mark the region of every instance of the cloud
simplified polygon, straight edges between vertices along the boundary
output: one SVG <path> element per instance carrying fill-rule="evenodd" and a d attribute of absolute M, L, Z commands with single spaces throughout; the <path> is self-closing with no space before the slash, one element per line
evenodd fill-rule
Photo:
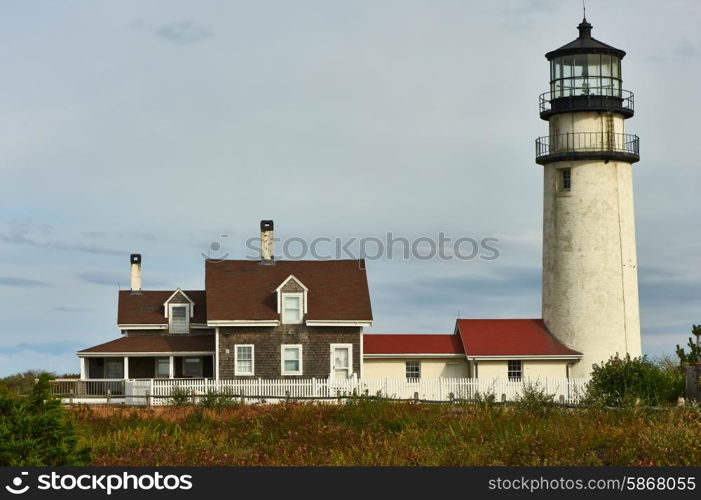
<path fill-rule="evenodd" d="M 129 276 L 123 272 L 107 271 L 87 271 L 77 275 L 78 279 L 87 283 L 101 285 L 114 286 L 118 286 L 121 284 L 129 284 Z"/>
<path fill-rule="evenodd" d="M 76 277 L 80 280 L 87 283 L 114 287 L 115 286 L 124 287 L 129 286 L 130 282 L 129 272 L 115 271 L 89 270 L 77 274 Z M 173 287 L 172 280 L 148 274 L 148 288 L 151 289 L 162 287 Z"/>
<path fill-rule="evenodd" d="M 54 342 L 42 342 L 32 343 L 24 342 L 13 345 L 0 346 L 0 354 L 16 354 L 24 352 L 28 352 L 48 354 L 74 353 L 85 346 L 78 342 L 72 341 L 56 341 Z"/>
<path fill-rule="evenodd" d="M 78 243 L 67 243 L 60 241 L 47 239 L 47 236 L 54 230 L 53 226 L 47 224 L 37 223 L 30 221 L 13 221 L 7 225 L 6 229 L 0 233 L 0 241 L 11 244 L 24 245 L 60 250 L 84 252 L 94 254 L 117 255 L 123 255 L 128 252 L 120 250 L 112 249 L 90 244 Z"/>
<path fill-rule="evenodd" d="M 27 279 L 8 277 L 0 277 L 0 285 L 11 286 L 22 287 L 43 286 L 49 284 L 42 281 Z"/>
<path fill-rule="evenodd" d="M 415 301 L 417 306 L 421 304 L 432 304 L 468 302 L 476 300 L 493 299 L 502 300 L 508 297 L 531 297 L 540 293 L 541 273 L 540 268 L 524 266 L 503 266 L 484 276 L 459 276 L 424 279 L 417 283 L 412 280 L 412 284 L 401 282 L 383 287 L 385 293 L 393 296 L 400 301 Z"/>
<path fill-rule="evenodd" d="M 47 353 L 28 350 L 6 355 L 0 351 L 0 377 L 8 376 L 13 374 L 22 373 L 28 370 L 37 370 L 53 372 L 58 374 L 73 373 L 79 372 L 79 362 L 75 352 L 67 352 L 56 354 Z"/>
<path fill-rule="evenodd" d="M 683 274 L 678 274 L 672 271 L 661 268 L 651 268 L 639 267 L 639 293 L 641 303 L 646 303 L 646 305 L 667 306 L 671 304 L 678 304 L 682 302 L 696 302 L 701 296 L 701 285 L 696 277 Z"/>
<path fill-rule="evenodd" d="M 167 41 L 177 45 L 188 45 L 198 43 L 212 36 L 212 32 L 208 27 L 201 25 L 196 25 L 189 21 L 184 21 L 179 23 L 164 24 L 156 28 L 155 33 L 160 37 Z"/>
<path fill-rule="evenodd" d="M 94 309 L 82 307 L 60 306 L 52 308 L 54 311 L 63 312 L 90 312 L 94 310 Z"/>
<path fill-rule="evenodd" d="M 674 53 L 679 56 L 687 58 L 701 59 L 701 52 L 697 45 L 693 44 L 687 40 L 684 40 L 674 49 Z"/>

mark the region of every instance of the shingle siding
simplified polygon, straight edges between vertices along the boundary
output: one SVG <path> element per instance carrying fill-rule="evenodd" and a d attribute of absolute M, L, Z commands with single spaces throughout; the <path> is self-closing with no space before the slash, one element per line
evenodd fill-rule
<path fill-rule="evenodd" d="M 238 344 L 254 344 L 254 378 L 327 378 L 330 373 L 330 344 L 353 344 L 353 373 L 360 375 L 361 354 L 360 349 L 361 328 L 353 327 L 308 327 L 304 325 L 283 325 L 273 328 L 257 327 L 219 327 L 219 378 L 234 378 L 235 351 L 234 346 Z M 281 376 L 281 348 L 281 344 L 302 344 L 302 364 L 303 372 L 301 376 Z"/>

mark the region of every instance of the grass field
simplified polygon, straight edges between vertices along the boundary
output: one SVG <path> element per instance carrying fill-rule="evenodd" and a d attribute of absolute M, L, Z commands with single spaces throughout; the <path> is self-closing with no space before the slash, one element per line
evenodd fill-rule
<path fill-rule="evenodd" d="M 659 410 L 639 408 L 618 410 L 557 408 L 531 411 L 514 406 L 464 405 L 438 405 L 362 401 L 348 405 L 287 404 L 211 409 L 192 407 L 126 408 L 72 407 L 80 440 L 92 447 L 92 465 L 242 465 L 255 466 L 278 465 L 424 465 L 428 466 L 469 465 L 624 465 L 642 466 L 665 465 L 701 465 L 701 414 L 698 409 L 674 408 Z"/>

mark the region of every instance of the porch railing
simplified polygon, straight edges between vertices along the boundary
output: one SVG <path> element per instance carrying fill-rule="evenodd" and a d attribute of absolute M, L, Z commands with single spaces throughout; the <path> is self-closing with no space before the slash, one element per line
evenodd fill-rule
<path fill-rule="evenodd" d="M 126 380 L 122 379 L 90 379 L 86 380 L 74 379 L 57 379 L 51 381 L 51 391 L 53 395 L 60 397 L 74 397 L 78 398 L 91 397 L 104 397 L 108 395 L 113 396 L 124 396 L 125 390 Z"/>

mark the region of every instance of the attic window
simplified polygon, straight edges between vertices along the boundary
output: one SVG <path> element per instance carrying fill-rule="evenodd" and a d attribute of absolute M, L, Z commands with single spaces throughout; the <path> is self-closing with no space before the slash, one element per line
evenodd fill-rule
<path fill-rule="evenodd" d="M 282 319 L 284 324 L 298 324 L 302 322 L 302 304 L 303 294 L 299 293 L 283 293 L 283 306 Z"/>
<path fill-rule="evenodd" d="M 169 316 L 170 321 L 169 330 L 170 333 L 189 333 L 189 306 L 180 304 L 172 304 L 168 306 L 170 307 Z"/>
<path fill-rule="evenodd" d="M 283 324 L 299 324 L 303 322 L 304 316 L 307 312 L 308 301 L 307 296 L 308 288 L 292 274 L 276 288 L 277 298 L 277 311 L 280 315 Z"/>

